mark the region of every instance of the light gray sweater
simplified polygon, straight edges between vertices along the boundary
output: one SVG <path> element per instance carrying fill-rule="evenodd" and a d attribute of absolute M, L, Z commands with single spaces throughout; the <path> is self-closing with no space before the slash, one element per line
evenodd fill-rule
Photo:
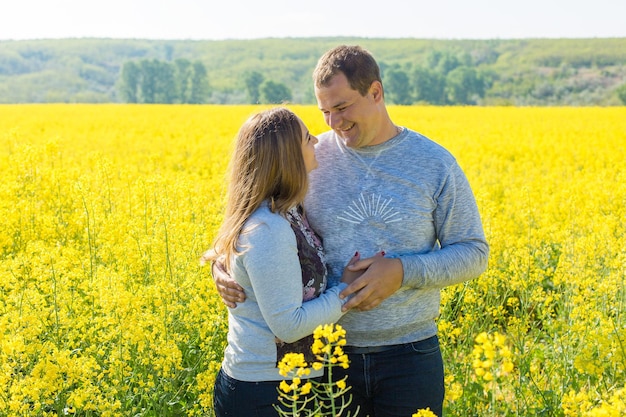
<path fill-rule="evenodd" d="M 383 249 L 388 257 L 400 258 L 404 269 L 402 287 L 373 310 L 363 312 L 351 310 L 338 322 L 346 329 L 348 345 L 373 346 L 403 343 L 425 339 L 437 333 L 435 320 L 439 313 L 441 288 L 477 277 L 486 269 L 489 250 L 484 234 L 476 203 L 468 181 L 455 159 L 447 150 L 420 134 L 405 128 L 399 135 L 382 144 L 356 150 L 346 147 L 333 131 L 319 135 L 316 151 L 319 167 L 310 174 L 310 189 L 304 205 L 310 224 L 322 237 L 329 267 L 329 286 L 337 283 L 348 260 L 359 250 L 363 259 Z"/>
<path fill-rule="evenodd" d="M 345 301 L 340 300 L 338 294 L 347 285 L 342 283 L 327 290 L 316 298 L 303 303 L 303 292 L 302 273 L 295 234 L 287 220 L 279 214 L 272 213 L 266 204 L 253 213 L 246 223 L 239 241 L 241 247 L 248 247 L 244 253 L 235 257 L 232 266 L 232 276 L 245 290 L 247 300 L 229 311 L 228 343 L 221 368 L 230 376 L 240 381 L 265 381 L 286 379 L 279 375 L 276 362 L 281 359 L 277 355 L 276 337 L 287 343 L 293 342 L 311 334 L 318 325 L 336 322 L 342 316 L 341 307 Z M 310 372 L 309 377 L 320 376 L 324 370 Z"/>

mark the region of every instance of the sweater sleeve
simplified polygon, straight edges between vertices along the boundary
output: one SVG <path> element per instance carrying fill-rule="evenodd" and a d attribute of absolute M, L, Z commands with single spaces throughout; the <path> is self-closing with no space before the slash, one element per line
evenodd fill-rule
<path fill-rule="evenodd" d="M 477 277 L 486 269 L 489 252 L 489 247 L 485 237 L 476 202 L 470 186 L 465 175 L 455 162 L 451 167 L 441 188 L 436 198 L 437 204 L 434 214 L 434 219 L 438 243 L 438 247 L 428 253 L 401 257 L 404 270 L 404 285 L 420 288 L 434 287 L 439 288 L 460 283 Z"/>
<path fill-rule="evenodd" d="M 318 325 L 336 322 L 343 314 L 341 310 L 344 301 L 339 298 L 339 292 L 347 286 L 344 284 L 328 289 L 317 298 L 303 303 L 302 271 L 297 251 L 296 238 L 288 222 L 278 215 L 272 215 L 270 219 L 258 225 L 242 235 L 242 242 L 248 249 L 241 258 L 253 289 L 254 298 L 264 319 L 275 336 L 288 343 L 296 341 L 312 333 Z"/>

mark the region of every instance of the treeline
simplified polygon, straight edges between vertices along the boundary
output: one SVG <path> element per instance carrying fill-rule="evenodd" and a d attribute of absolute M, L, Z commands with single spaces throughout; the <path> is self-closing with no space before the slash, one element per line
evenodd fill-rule
<path fill-rule="evenodd" d="M 264 103 L 265 104 L 269 103 L 274 104 L 288 102 L 292 101 L 293 96 L 291 90 L 285 84 L 271 80 L 266 80 L 262 73 L 256 71 L 253 71 L 246 73 L 244 79 L 249 103 L 256 104 Z"/>
<path fill-rule="evenodd" d="M 206 68 L 200 61 L 192 62 L 186 59 L 177 59 L 171 62 L 154 59 L 149 60 L 144 59 L 139 61 L 129 61 L 123 64 L 120 76 L 117 85 L 117 91 L 122 101 L 126 103 L 159 104 L 206 104 L 210 96 L 210 86 Z M 293 99 L 291 91 L 285 84 L 266 79 L 262 74 L 256 71 L 245 74 L 246 89 L 250 103 L 275 104 L 289 102 Z"/>
<path fill-rule="evenodd" d="M 284 38 L 248 40 L 199 41 L 95 39 L 73 39 L 18 41 L 0 41 L 0 103 L 68 102 L 199 103 L 224 104 L 275 103 L 315 104 L 311 75 L 318 58 L 328 49 L 339 44 L 359 44 L 372 52 L 380 64 L 388 103 L 395 104 L 553 106 L 596 106 L 623 105 L 626 86 L 626 38 L 598 39 L 444 40 L 418 39 L 321 38 Z"/>
<path fill-rule="evenodd" d="M 414 103 L 440 105 L 474 105 L 484 99 L 486 91 L 491 85 L 493 74 L 483 70 L 477 69 L 470 55 L 466 54 L 460 58 L 448 52 L 432 51 L 427 58 L 426 65 L 418 65 L 405 71 L 399 64 L 383 69 L 383 77 L 386 93 L 394 104 L 409 105 Z"/>
<path fill-rule="evenodd" d="M 192 62 L 186 59 L 179 58 L 171 62 L 162 61 L 155 59 L 144 59 L 137 62 L 129 61 L 123 64 L 118 84 L 119 95 L 122 101 L 129 103 L 153 103 L 176 104 L 198 104 L 205 103 L 210 91 L 206 67 L 199 61 Z"/>

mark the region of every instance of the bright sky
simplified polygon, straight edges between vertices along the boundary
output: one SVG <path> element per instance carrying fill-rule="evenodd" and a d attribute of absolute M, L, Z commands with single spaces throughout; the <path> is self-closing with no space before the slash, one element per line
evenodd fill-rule
<path fill-rule="evenodd" d="M 626 0 L 315 0 L 311 1 L 295 0 L 2 0 L 0 4 L 0 40 L 82 37 L 169 39 L 242 39 L 276 37 L 289 37 L 348 36 L 378 38 L 407 38 L 472 39 L 626 37 Z"/>

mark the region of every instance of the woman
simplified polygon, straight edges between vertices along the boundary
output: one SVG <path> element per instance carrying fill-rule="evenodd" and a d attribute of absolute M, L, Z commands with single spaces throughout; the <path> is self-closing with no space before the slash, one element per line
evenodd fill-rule
<path fill-rule="evenodd" d="M 279 375 L 277 364 L 286 352 L 304 353 L 306 361 L 314 360 L 310 351 L 313 330 L 320 324 L 336 322 L 342 315 L 341 307 L 345 301 L 340 299 L 338 293 L 356 276 L 346 272 L 342 283 L 326 291 L 326 266 L 321 239 L 308 225 L 302 206 L 308 183 L 307 173 L 317 167 L 314 146 L 317 142 L 297 116 L 285 108 L 274 108 L 255 115 L 246 121 L 238 133 L 230 167 L 230 178 L 225 218 L 207 260 L 220 260 L 248 295 L 246 301 L 229 310 L 228 345 L 214 386 L 214 406 L 216 416 L 278 416 L 273 406 L 277 401 L 279 382 L 285 378 Z M 321 371 L 311 371 L 310 377 L 322 376 Z"/>

